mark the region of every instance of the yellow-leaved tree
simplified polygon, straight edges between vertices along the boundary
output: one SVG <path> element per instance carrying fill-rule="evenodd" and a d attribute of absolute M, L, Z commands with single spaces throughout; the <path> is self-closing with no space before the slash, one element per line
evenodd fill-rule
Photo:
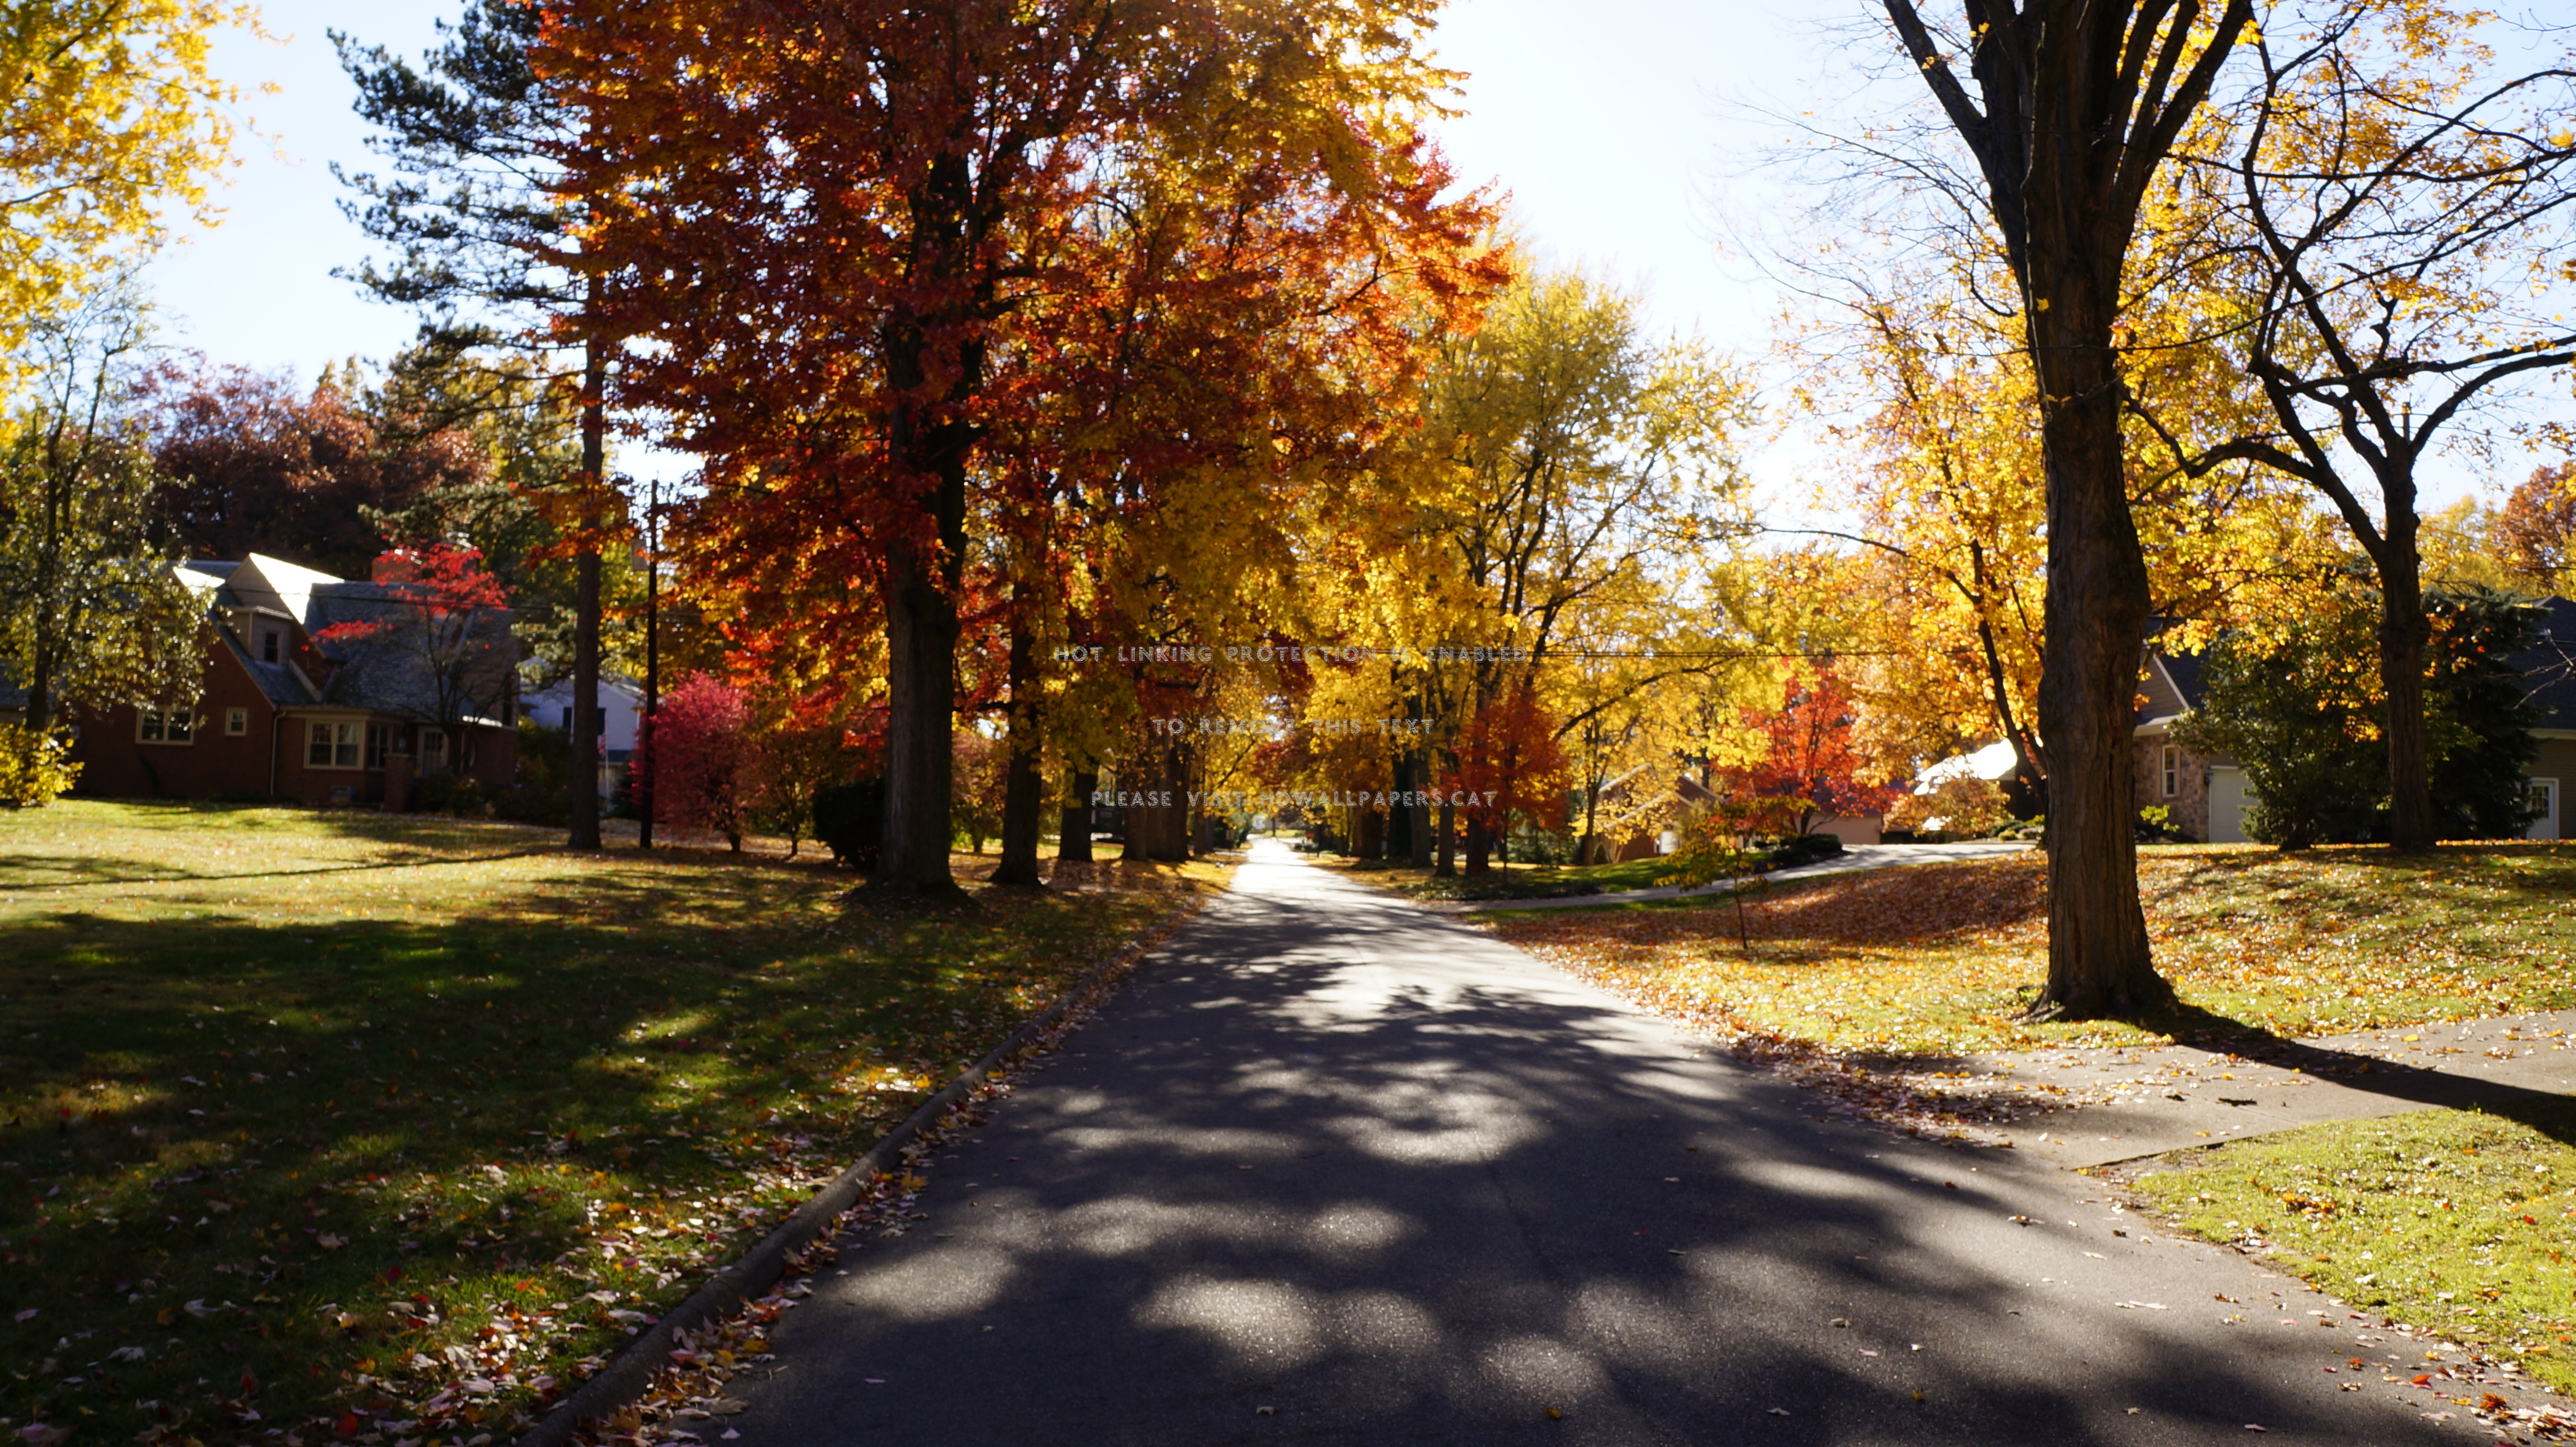
<path fill-rule="evenodd" d="M 212 74 L 208 53 L 212 33 L 226 24 L 257 31 L 255 9 L 208 0 L 0 0 L 0 357 L 17 355 L 32 324 L 59 311 L 114 264 L 162 238 L 175 218 L 211 221 L 209 186 L 232 159 L 236 89 Z"/>

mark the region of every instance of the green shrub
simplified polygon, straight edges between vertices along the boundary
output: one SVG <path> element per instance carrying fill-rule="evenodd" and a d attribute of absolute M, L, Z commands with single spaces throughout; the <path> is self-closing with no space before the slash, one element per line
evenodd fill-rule
<path fill-rule="evenodd" d="M 835 784 L 816 790 L 811 805 L 814 835 L 833 854 L 836 863 L 864 871 L 874 870 L 880 849 L 884 802 L 883 781 L 870 778 Z"/>

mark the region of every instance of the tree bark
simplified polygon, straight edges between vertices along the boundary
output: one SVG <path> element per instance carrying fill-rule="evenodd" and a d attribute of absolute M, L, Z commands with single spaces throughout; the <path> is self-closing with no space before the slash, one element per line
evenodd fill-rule
<path fill-rule="evenodd" d="M 2383 602 L 2378 634 L 2381 676 L 2386 705 L 2385 728 L 2391 787 L 2391 846 L 2400 852 L 2425 851 L 2435 842 L 2429 779 L 2430 762 L 2424 683 L 2431 626 L 2424 607 L 2411 485 L 2404 487 L 2405 496 L 2390 488 L 2382 544 L 2374 557 Z"/>
<path fill-rule="evenodd" d="M 1490 871 L 1491 850 L 1493 841 L 1491 833 L 1481 821 L 1470 817 L 1466 825 L 1466 853 L 1465 874 L 1471 877 L 1484 875 Z"/>
<path fill-rule="evenodd" d="M 1091 834 L 1093 826 L 1091 798 L 1098 785 L 1099 774 L 1096 768 L 1074 769 L 1068 766 L 1066 773 L 1069 782 L 1060 827 L 1058 858 L 1060 863 L 1091 863 L 1093 859 Z"/>
<path fill-rule="evenodd" d="M 2048 524 L 2046 620 L 2038 701 L 2048 783 L 2049 974 L 2034 1014 L 2134 1018 L 2169 1004 L 2171 988 L 2155 970 L 2137 889 L 2131 754 L 2134 710 L 2151 596 L 2146 567 L 2126 493 L 2116 357 L 2109 344 L 2118 273 L 2116 251 L 2105 265 L 2050 274 L 2039 267 L 2030 330 L 2043 397 L 2043 442 Z M 2034 236 L 2060 217 L 2052 211 L 2034 217 Z M 2060 236 L 2053 254 L 2075 249 L 2073 237 Z"/>
<path fill-rule="evenodd" d="M 1008 740 L 1010 750 L 1005 781 L 1000 860 L 990 877 L 994 884 L 1042 888 L 1037 856 L 1043 805 L 1042 745 L 1039 712 L 1039 680 L 1034 645 L 1025 627 L 1015 626 L 1010 640 L 1007 665 L 1011 706 Z"/>
<path fill-rule="evenodd" d="M 901 319 L 888 322 L 882 337 L 889 393 L 896 399 L 889 418 L 888 453 L 895 466 L 921 481 L 914 517 L 890 520 L 886 537 L 883 594 L 889 650 L 885 817 L 880 869 L 871 884 L 879 891 L 945 899 L 960 893 L 949 867 L 957 643 L 962 631 L 955 601 L 964 566 L 966 472 L 975 432 L 970 425 L 919 400 L 932 372 L 931 342 L 918 325 Z M 962 345 L 943 390 L 951 400 L 971 396 L 983 374 L 981 347 Z"/>
<path fill-rule="evenodd" d="M 1454 877 L 1457 872 L 1455 855 L 1456 849 L 1455 804 L 1444 796 L 1437 809 L 1435 877 Z"/>

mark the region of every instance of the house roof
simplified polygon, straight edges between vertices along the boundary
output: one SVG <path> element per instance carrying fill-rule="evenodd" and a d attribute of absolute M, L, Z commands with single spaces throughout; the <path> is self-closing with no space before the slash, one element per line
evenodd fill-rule
<path fill-rule="evenodd" d="M 2513 656 L 2511 662 L 2523 675 L 2529 700 L 2541 709 L 2543 717 L 2534 727 L 2555 730 L 2576 730 L 2576 602 L 2553 596 L 2539 601 L 2542 612 L 2542 639 L 2536 648 Z"/>
<path fill-rule="evenodd" d="M 345 579 L 255 552 L 240 562 L 193 561 L 174 569 L 216 615 L 221 641 L 271 702 L 283 707 L 345 707 L 433 720 L 442 716 L 435 679 L 419 652 L 394 640 L 404 629 L 421 626 L 406 599 L 380 582 Z M 472 691 L 492 696 L 469 701 L 468 715 L 479 715 L 512 691 L 515 656 L 508 612 L 496 610 L 473 621 L 473 634 L 486 653 L 468 664 L 483 685 Z M 249 637 L 239 635 L 244 615 L 293 619 L 304 639 L 276 663 L 264 662 Z M 384 633 L 325 639 L 318 636 L 336 624 L 377 624 Z"/>

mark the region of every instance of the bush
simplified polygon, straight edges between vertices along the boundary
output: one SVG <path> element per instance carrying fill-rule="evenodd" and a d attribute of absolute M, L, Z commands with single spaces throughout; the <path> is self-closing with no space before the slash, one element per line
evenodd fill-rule
<path fill-rule="evenodd" d="M 542 725 L 523 717 L 517 726 L 517 762 L 514 783 L 494 793 L 493 804 L 500 817 L 531 824 L 562 825 L 569 823 L 569 789 L 574 787 L 570 730 Z"/>
<path fill-rule="evenodd" d="M 1763 853 L 1769 868 L 1782 868 L 1837 856 L 1846 851 L 1838 836 L 1820 833 L 1801 833 L 1773 841 L 1764 841 Z"/>
<path fill-rule="evenodd" d="M 69 741 L 25 725 L 0 724 L 0 806 L 12 808 L 41 807 L 70 790 L 82 767 L 68 760 Z"/>
<path fill-rule="evenodd" d="M 863 871 L 872 871 L 877 864 L 881 840 L 884 793 L 881 779 L 869 778 L 830 785 L 815 791 L 811 806 L 814 835 L 831 853 L 838 864 Z"/>
<path fill-rule="evenodd" d="M 423 813 L 442 813 L 466 817 L 488 817 L 497 812 L 492 790 L 476 777 L 451 773 L 439 773 L 422 777 L 414 788 L 413 811 Z"/>

